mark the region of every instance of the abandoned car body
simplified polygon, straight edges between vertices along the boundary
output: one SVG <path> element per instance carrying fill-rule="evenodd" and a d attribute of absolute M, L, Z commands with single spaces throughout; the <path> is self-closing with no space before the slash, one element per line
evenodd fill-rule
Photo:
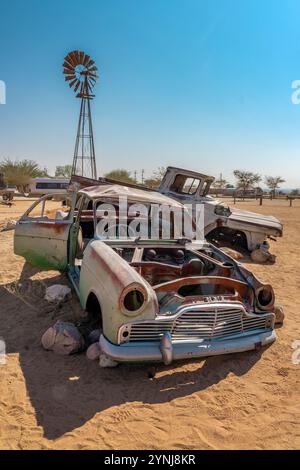
<path fill-rule="evenodd" d="M 235 208 L 228 207 L 221 201 L 208 195 L 210 187 L 215 178 L 200 173 L 174 167 L 168 167 L 160 185 L 158 191 L 184 204 L 193 203 L 200 203 L 204 204 L 205 211 L 204 215 L 205 225 L 205 237 L 211 241 L 220 241 L 218 242 L 230 241 L 234 244 L 242 244 L 250 251 L 257 249 L 265 242 L 266 238 L 281 237 L 283 232 L 283 227 L 280 221 L 272 216 L 267 216 Z"/>
<path fill-rule="evenodd" d="M 117 205 L 117 196 L 125 192 L 129 200 L 136 202 L 156 201 L 160 203 L 175 204 L 169 198 L 157 193 L 141 192 L 134 188 L 94 186 L 73 194 L 69 210 L 46 211 L 47 201 L 53 197 L 43 197 L 28 210 L 17 223 L 14 242 L 15 252 L 33 264 L 43 267 L 67 270 L 82 307 L 92 315 L 97 315 L 102 329 L 100 340 L 101 353 L 116 362 L 163 362 L 168 365 L 173 360 L 252 350 L 271 343 L 277 338 L 274 328 L 276 318 L 274 292 L 270 285 L 261 283 L 253 274 L 219 249 L 207 242 L 182 239 L 176 240 L 122 239 L 118 238 L 105 240 L 97 235 L 97 226 L 102 216 L 98 211 L 99 203 L 109 202 Z"/>

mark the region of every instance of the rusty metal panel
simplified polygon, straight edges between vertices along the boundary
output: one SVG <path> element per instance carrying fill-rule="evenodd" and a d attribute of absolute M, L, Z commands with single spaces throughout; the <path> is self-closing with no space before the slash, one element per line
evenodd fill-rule
<path fill-rule="evenodd" d="M 35 221 L 25 222 L 20 221 L 16 226 L 14 242 L 14 248 L 15 254 L 22 256 L 29 262 L 34 265 L 44 268 L 49 268 L 62 270 L 67 267 L 67 245 L 70 227 L 71 223 L 63 223 L 40 221 Z"/>

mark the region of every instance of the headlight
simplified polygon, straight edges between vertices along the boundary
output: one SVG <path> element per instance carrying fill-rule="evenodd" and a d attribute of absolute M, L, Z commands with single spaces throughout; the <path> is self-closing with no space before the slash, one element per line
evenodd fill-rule
<path fill-rule="evenodd" d="M 146 304 L 147 298 L 147 293 L 145 289 L 142 285 L 133 283 L 125 288 L 122 293 L 120 297 L 120 305 L 121 309 L 125 315 L 131 316 L 135 316 L 141 312 L 144 308 Z"/>
<path fill-rule="evenodd" d="M 268 310 L 272 308 L 274 304 L 275 298 L 273 289 L 270 285 L 266 285 L 261 287 L 256 290 L 256 299 L 258 307 L 262 310 Z"/>

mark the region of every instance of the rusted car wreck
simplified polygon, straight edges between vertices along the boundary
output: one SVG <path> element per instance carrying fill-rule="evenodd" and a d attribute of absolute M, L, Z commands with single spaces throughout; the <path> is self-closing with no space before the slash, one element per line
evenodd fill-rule
<path fill-rule="evenodd" d="M 283 225 L 277 218 L 239 209 L 225 205 L 221 200 L 214 198 L 209 195 L 210 188 L 215 178 L 201 173 L 174 167 L 168 167 L 160 185 L 158 191 L 184 204 L 192 203 L 195 204 L 203 204 L 204 208 L 205 226 L 205 236 L 208 240 L 222 244 L 229 242 L 233 245 L 238 245 L 248 249 L 251 252 L 257 249 L 269 238 L 275 239 L 282 236 L 283 232 Z"/>
<path fill-rule="evenodd" d="M 126 195 L 129 204 L 128 214 L 133 204 L 141 203 L 147 207 L 149 219 L 152 202 L 183 208 L 181 204 L 159 193 L 114 185 L 88 187 L 70 195 L 69 207 L 59 205 L 57 210 L 47 210 L 47 204 L 54 196 L 44 196 L 38 201 L 21 217 L 16 226 L 14 244 L 15 253 L 22 256 L 28 261 L 41 267 L 67 270 L 82 307 L 92 316 L 97 316 L 102 332 L 100 339 L 101 353 L 117 363 L 126 362 L 162 362 L 168 365 L 174 360 L 253 350 L 273 342 L 276 338 L 274 327 L 276 320 L 275 296 L 272 287 L 259 281 L 250 271 L 216 247 L 205 241 L 181 239 L 143 239 L 139 237 L 121 239 L 118 232 L 114 239 L 99 234 L 98 227 L 103 217 L 102 204 L 109 204 L 116 208 L 115 227 L 120 227 L 118 200 L 121 195 Z"/>

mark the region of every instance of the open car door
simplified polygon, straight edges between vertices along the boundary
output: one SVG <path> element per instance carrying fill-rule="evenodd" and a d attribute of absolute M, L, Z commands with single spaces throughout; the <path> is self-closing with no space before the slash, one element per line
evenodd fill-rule
<path fill-rule="evenodd" d="M 55 194 L 43 196 L 30 207 L 20 219 L 16 226 L 14 240 L 14 250 L 15 254 L 22 256 L 31 264 L 42 268 L 62 270 L 66 269 L 68 262 L 68 241 L 70 229 L 73 223 L 74 212 L 76 199 L 76 193 L 69 194 Z"/>

